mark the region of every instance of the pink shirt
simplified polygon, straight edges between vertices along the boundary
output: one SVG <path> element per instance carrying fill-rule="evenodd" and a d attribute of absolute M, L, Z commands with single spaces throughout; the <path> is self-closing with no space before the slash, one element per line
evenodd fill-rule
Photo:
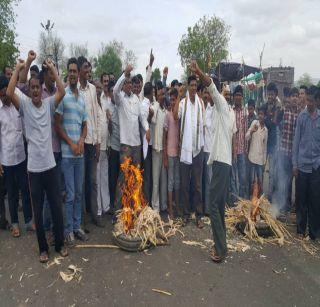
<path fill-rule="evenodd" d="M 176 121 L 173 116 L 173 111 L 168 111 L 167 114 L 165 118 L 164 124 L 164 128 L 167 132 L 167 152 L 168 156 L 173 157 L 177 157 L 179 152 L 179 121 Z"/>

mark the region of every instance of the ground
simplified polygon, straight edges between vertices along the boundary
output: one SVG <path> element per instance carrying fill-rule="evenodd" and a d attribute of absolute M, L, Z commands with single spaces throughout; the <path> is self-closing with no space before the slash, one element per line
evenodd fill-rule
<path fill-rule="evenodd" d="M 129 253 L 116 249 L 70 249 L 70 256 L 57 265 L 47 268 L 38 262 L 37 246 L 35 234 L 25 234 L 17 239 L 12 238 L 9 232 L 0 231 L 0 306 L 81 306 L 85 304 L 91 306 L 205 306 L 320 306 L 320 271 L 319 258 L 310 255 L 298 244 L 281 247 L 270 245 L 259 246 L 253 245 L 245 252 L 231 252 L 223 264 L 215 264 L 209 259 L 208 251 L 199 247 L 185 245 L 182 240 L 192 240 L 200 242 L 211 238 L 210 226 L 206 225 L 205 229 L 199 231 L 192 222 L 188 226 L 182 229 L 185 234 L 183 239 L 178 235 L 170 240 L 170 245 L 156 248 L 144 253 Z M 108 223 L 106 228 L 102 230 L 90 225 L 90 244 L 112 244 L 112 228 L 110 218 L 105 217 Z M 70 264 L 75 265 L 83 270 L 80 281 L 73 280 L 66 284 L 59 276 L 59 271 L 66 271 Z M 170 292 L 171 296 L 152 291 L 153 288 Z M 50 261 L 59 255 L 51 250 Z"/>

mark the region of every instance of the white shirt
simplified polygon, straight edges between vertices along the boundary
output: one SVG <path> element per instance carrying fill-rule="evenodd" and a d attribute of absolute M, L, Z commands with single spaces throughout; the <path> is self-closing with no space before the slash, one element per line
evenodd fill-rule
<path fill-rule="evenodd" d="M 152 133 L 153 144 L 152 148 L 156 151 L 158 152 L 163 150 L 163 136 L 164 124 L 167 112 L 168 111 L 164 108 L 162 109 L 157 101 L 156 101 L 153 106 L 154 114 L 152 118 L 152 127 L 151 125 Z"/>
<path fill-rule="evenodd" d="M 153 107 L 154 102 L 150 102 L 150 101 L 148 98 L 144 97 L 141 103 L 140 108 L 141 116 L 143 119 L 144 122 L 145 120 L 148 124 L 148 128 L 149 128 L 149 124 L 147 120 L 148 120 L 149 113 L 149 109 L 152 105 Z M 143 141 L 144 143 L 147 142 L 145 135 L 146 133 L 146 131 L 143 127 L 141 133 L 143 136 Z M 148 145 L 152 145 L 152 135 L 151 133 L 151 137 L 150 141 Z"/>
<path fill-rule="evenodd" d="M 100 125 L 101 121 L 100 116 L 101 116 L 100 107 L 97 100 L 96 90 L 95 86 L 88 82 L 84 88 L 82 88 L 79 81 L 78 86 L 79 91 L 83 96 L 84 100 L 86 104 L 86 109 L 88 117 L 87 120 L 87 135 L 85 139 L 85 143 L 95 145 L 101 143 L 101 129 Z"/>
<path fill-rule="evenodd" d="M 266 126 L 262 128 L 258 120 L 254 120 L 246 134 L 246 140 L 251 140 L 250 143 L 248 158 L 250 162 L 256 164 L 260 165 L 264 165 L 266 163 L 267 151 L 268 130 Z M 251 133 L 252 129 L 256 125 L 258 126 L 258 130 L 255 132 Z"/>
<path fill-rule="evenodd" d="M 22 122 L 20 114 L 11 103 L 9 107 L 1 102 L 0 111 L 0 163 L 5 166 L 12 166 L 17 165 L 24 161 L 26 158 L 23 139 L 23 135 Z"/>
<path fill-rule="evenodd" d="M 210 105 L 209 101 L 208 103 L 205 111 L 204 130 L 204 152 L 210 153 L 211 148 L 212 144 L 212 123 L 214 120 L 213 111 L 214 113 L 214 107 Z"/>
<path fill-rule="evenodd" d="M 196 101 L 194 103 L 190 103 L 191 109 L 190 107 L 191 115 L 191 123 L 187 122 L 185 120 L 184 135 L 183 137 L 189 137 L 185 135 L 186 129 L 186 125 L 190 125 L 191 124 L 192 130 L 192 156 L 195 157 L 200 153 L 201 149 L 203 146 L 204 141 L 203 134 L 200 137 L 201 146 L 197 149 L 196 146 L 197 138 L 197 134 L 198 126 L 197 128 L 198 116 L 198 111 L 200 111 L 196 102 Z M 182 120 L 183 122 L 182 118 L 184 115 L 185 111 L 184 111 L 186 99 L 189 97 L 189 93 L 187 91 L 186 97 L 180 101 L 179 105 L 178 118 Z M 200 100 L 199 101 L 200 104 L 201 102 L 202 113 L 203 111 L 203 107 L 202 102 L 196 93 L 195 100 Z M 202 127 L 201 126 L 199 132 L 201 135 L 201 131 L 203 131 Z M 201 125 L 201 122 L 198 123 Z"/>
<path fill-rule="evenodd" d="M 107 148 L 108 141 L 109 137 L 108 126 L 108 122 L 106 114 L 107 110 L 107 101 L 101 97 L 100 101 L 101 103 L 101 114 L 100 121 L 101 139 L 100 150 L 106 150 Z"/>
<path fill-rule="evenodd" d="M 115 102 L 118 106 L 120 130 L 120 143 L 131 146 L 137 146 L 141 145 L 140 133 L 139 128 L 139 120 L 141 123 L 143 128 L 147 131 L 149 128 L 148 122 L 142 118 L 140 110 L 140 101 L 137 95 L 132 94 L 128 95 L 121 90 L 123 85 L 125 81 L 125 76 L 123 73 L 115 85 L 113 90 Z"/>
<path fill-rule="evenodd" d="M 232 109 L 228 104 L 224 97 L 220 94 L 215 85 L 212 80 L 208 90 L 214 102 L 214 108 L 212 124 L 212 142 L 209 159 L 207 164 L 211 164 L 215 161 L 225 163 L 231 166 L 232 164 L 232 140 L 233 134 L 237 132 L 235 117 L 234 113 Z"/>
<path fill-rule="evenodd" d="M 20 107 L 19 108 L 20 115 L 22 116 L 25 126 L 25 134 L 28 145 L 28 156 L 27 167 L 29 172 L 39 173 L 54 168 L 56 164 L 53 153 L 52 144 L 52 113 L 54 113 L 56 108 L 55 101 L 55 97 L 53 96 L 43 99 L 40 107 L 35 106 L 30 98 L 25 95 L 19 98 Z"/>

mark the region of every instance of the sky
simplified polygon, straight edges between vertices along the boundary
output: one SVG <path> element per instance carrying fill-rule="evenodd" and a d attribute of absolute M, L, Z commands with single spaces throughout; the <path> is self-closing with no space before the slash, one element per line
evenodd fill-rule
<path fill-rule="evenodd" d="M 183 34 L 187 33 L 187 28 L 194 25 L 199 19 L 205 15 L 211 16 L 215 15 L 223 19 L 231 28 L 228 60 L 242 62 L 242 57 L 247 65 L 259 66 L 259 54 L 265 44 L 262 66 L 266 67 L 282 65 L 295 67 L 295 79 L 299 78 L 303 73 L 307 72 L 314 78 L 320 78 L 320 21 L 319 17 L 320 5 L 320 0 L 269 0 L 265 1 L 251 0 L 230 0 L 226 1 L 208 0 L 187 0 L 179 1 L 161 0 L 119 1 L 79 0 L 75 1 L 55 0 L 21 0 L 15 11 L 17 15 L 16 31 L 18 35 L 17 39 L 22 58 L 26 57 L 29 49 L 37 51 L 39 35 L 41 30 L 40 22 L 46 23 L 47 18 L 55 22 L 54 28 L 67 47 L 72 43 L 87 44 L 90 55 L 96 55 L 102 43 L 106 43 L 114 39 L 122 41 L 126 49 L 132 49 L 137 57 L 137 72 L 144 72 L 149 59 L 149 54 L 152 47 L 155 58 L 154 67 L 159 67 L 161 71 L 165 66 L 169 67 L 169 80 L 176 78 L 180 79 L 183 71 L 178 53 L 178 45 Z M 64 55 L 68 57 L 68 47 Z"/>

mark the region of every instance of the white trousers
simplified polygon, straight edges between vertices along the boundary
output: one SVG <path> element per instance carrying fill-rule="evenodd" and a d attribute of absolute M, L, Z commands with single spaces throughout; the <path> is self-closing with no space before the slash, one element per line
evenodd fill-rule
<path fill-rule="evenodd" d="M 97 198 L 98 211 L 97 215 L 101 215 L 109 210 L 110 206 L 109 182 L 108 177 L 108 158 L 107 153 L 105 150 L 101 150 L 103 151 L 100 151 L 100 156 L 99 161 L 97 165 L 97 191 L 98 189 Z"/>
<path fill-rule="evenodd" d="M 152 208 L 157 211 L 164 210 L 168 209 L 167 208 L 167 171 L 163 166 L 163 151 L 157 152 L 154 149 L 152 152 L 152 173 L 153 179 L 152 202 Z"/>

